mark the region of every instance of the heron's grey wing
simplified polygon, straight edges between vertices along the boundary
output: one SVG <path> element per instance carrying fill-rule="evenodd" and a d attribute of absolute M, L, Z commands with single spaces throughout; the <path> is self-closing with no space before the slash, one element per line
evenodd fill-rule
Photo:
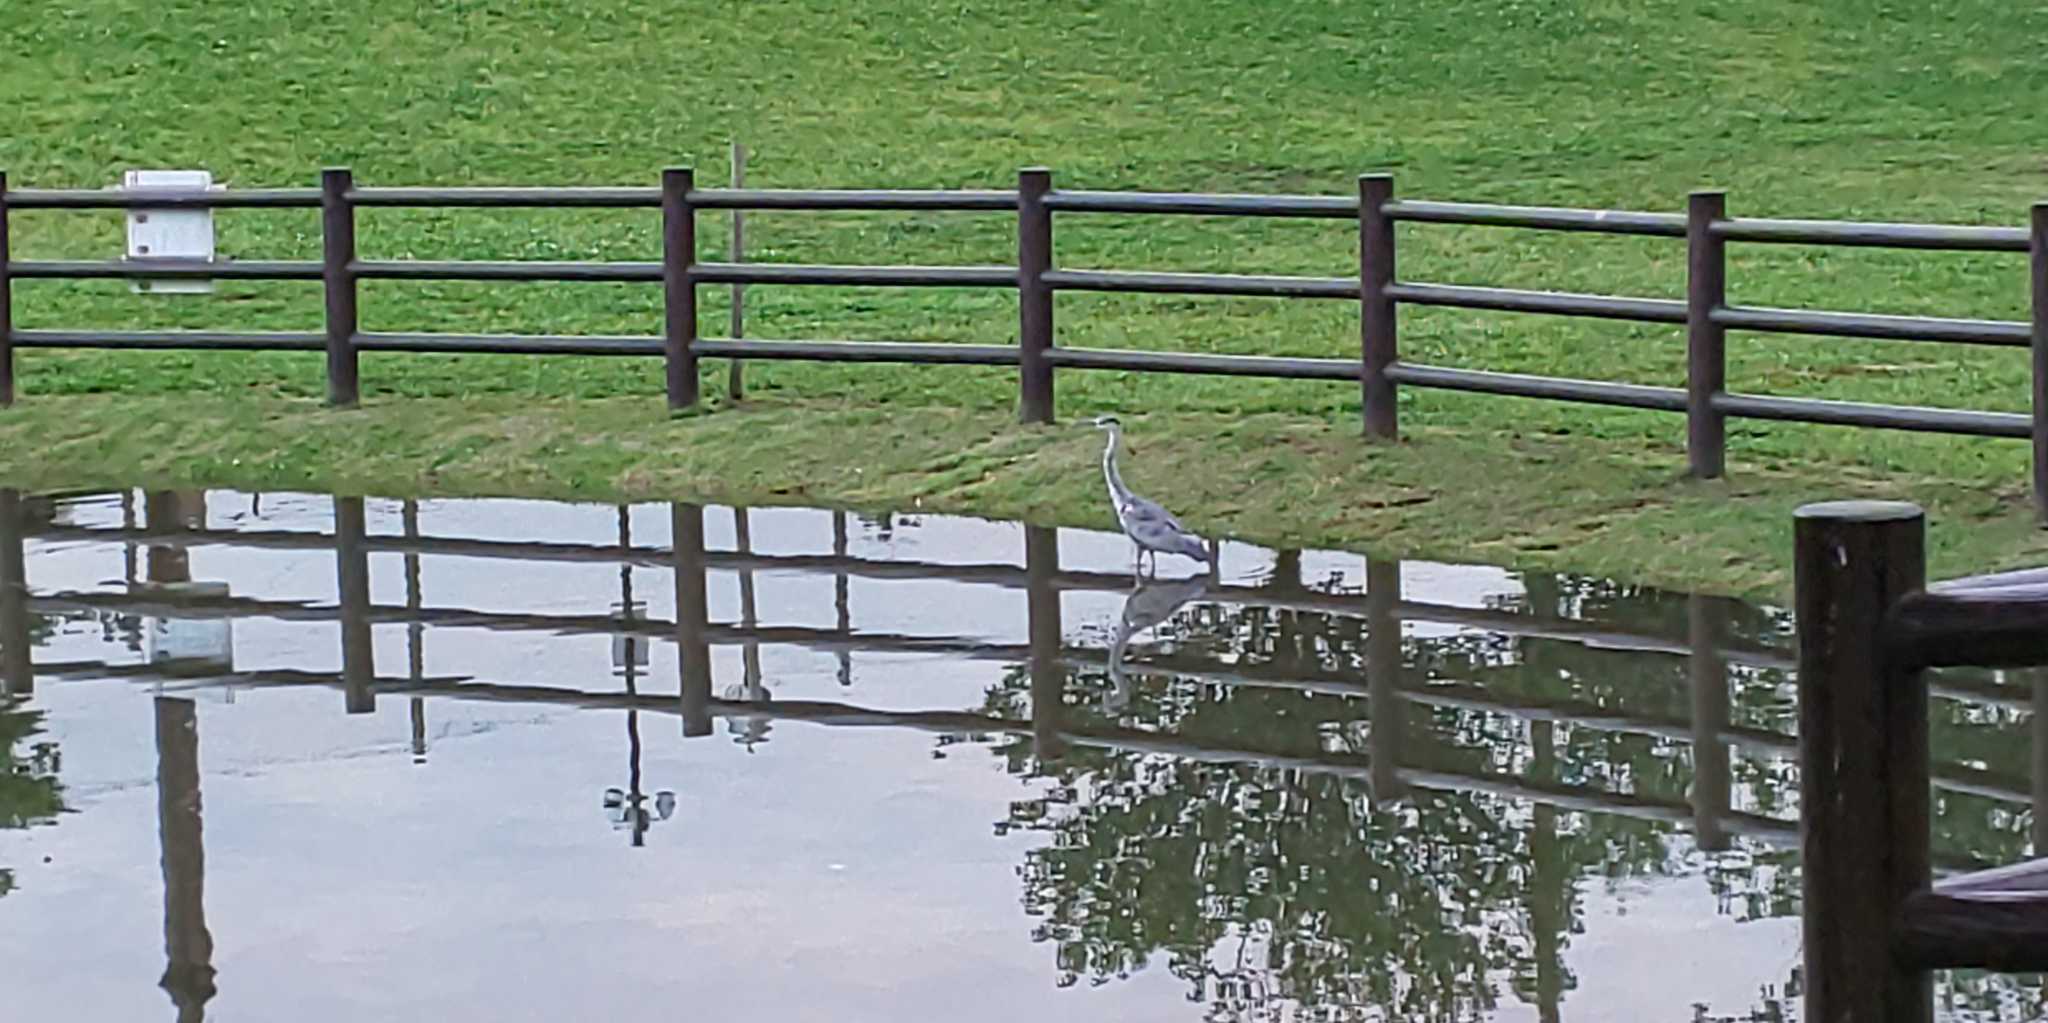
<path fill-rule="evenodd" d="M 1160 521 L 1175 531 L 1184 533 L 1189 532 L 1168 510 L 1158 503 L 1136 495 L 1130 495 L 1127 505 L 1129 516 L 1136 519 L 1148 519 Z"/>
<path fill-rule="evenodd" d="M 1200 549 L 1200 543 L 1192 539 L 1191 535 L 1168 520 L 1152 518 L 1134 518 L 1126 523 L 1127 532 L 1140 544 L 1154 550 L 1174 552 L 1181 551 L 1193 544 L 1195 549 Z"/>

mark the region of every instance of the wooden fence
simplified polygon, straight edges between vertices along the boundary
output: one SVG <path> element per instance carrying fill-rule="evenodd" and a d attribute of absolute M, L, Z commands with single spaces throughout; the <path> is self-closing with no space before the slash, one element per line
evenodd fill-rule
<path fill-rule="evenodd" d="M 2018 667 L 2048 664 L 2048 569 L 2001 573 L 1925 587 L 1924 515 L 1916 505 L 1887 502 L 1837 502 L 1802 507 L 1796 518 L 1799 720 L 1806 1019 L 1923 1023 L 1933 1020 L 1931 968 L 1986 968 L 2016 972 L 2048 970 L 2048 859 L 1932 882 L 1927 668 L 1950 666 Z M 2036 818 L 2035 855 L 2048 858 L 2048 847 Z"/>
<path fill-rule="evenodd" d="M 1691 474 L 1718 477 L 1725 463 L 1725 420 L 1741 417 L 2033 440 L 2032 488 L 2037 517 L 2048 523 L 2048 202 L 2033 207 L 2030 228 L 1729 218 L 1722 192 L 1694 192 L 1684 214 L 1399 200 L 1387 174 L 1361 176 L 1356 196 L 1194 194 L 1055 190 L 1049 170 L 1023 169 L 1014 191 L 699 189 L 689 168 L 665 170 L 658 188 L 361 188 L 346 169 L 325 170 L 320 187 L 205 191 L 8 189 L 0 172 L 0 406 L 13 401 L 15 347 L 325 351 L 329 402 L 352 405 L 359 396 L 358 355 L 365 351 L 643 356 L 664 358 L 668 405 L 681 410 L 698 402 L 700 357 L 1016 366 L 1022 420 L 1051 421 L 1059 367 L 1353 381 L 1361 388 L 1365 432 L 1376 439 L 1398 436 L 1397 389 L 1411 386 L 1683 412 Z M 1727 305 L 1726 245 L 1732 242 L 2030 253 L 2032 322 L 1901 316 Z M 1725 335 L 1731 330 L 2032 348 L 2031 415 L 1735 393 L 1725 387 Z M 706 338 L 699 336 L 697 288 L 717 284 L 967 287 L 1014 289 L 1020 306 L 1017 343 L 1009 345 Z M 1054 295 L 1062 291 L 1282 297 L 1354 302 L 1360 308 L 1361 346 L 1358 360 L 1070 348 L 1056 345 Z M 1688 249 L 1685 300 L 1565 293 L 1402 281 L 1396 276 L 1396 223 L 1480 225 L 1684 239 Z M 1686 326 L 1688 367 L 1683 388 L 1548 377 L 1416 364 L 1399 358 L 1397 313 L 1401 304 L 1598 318 Z M 1361 238 L 1356 278 L 1113 271 L 1057 268 L 1052 254 L 1054 213 L 1310 218 L 1356 221 Z M 1010 214 L 1016 218 L 1018 259 L 1014 266 L 870 266 L 716 263 L 696 259 L 699 210 L 948 211 Z M 8 250 L 6 220 L 11 209 L 318 208 L 322 215 L 323 258 L 318 261 L 19 261 Z M 663 257 L 659 262 L 371 261 L 356 256 L 356 209 L 365 207 L 636 208 L 661 211 Z M 550 336 L 362 332 L 358 325 L 359 280 L 659 282 L 664 288 L 664 326 L 660 336 Z M 15 329 L 9 292 L 12 280 L 145 278 L 322 281 L 325 294 L 325 329 L 301 333 L 139 332 Z"/>
<path fill-rule="evenodd" d="M 421 536 L 410 512 L 404 535 L 368 535 L 361 499 L 335 499 L 335 533 L 208 528 L 170 516 L 124 526 L 21 525 L 12 495 L 0 490 L 0 628 L 8 692 L 32 692 L 36 676 L 164 678 L 166 667 L 29 661 L 26 644 L 29 614 L 94 613 L 185 619 L 258 617 L 339 625 L 341 673 L 208 671 L 209 684 L 336 686 L 351 714 L 372 711 L 378 694 L 433 695 L 680 713 L 686 737 L 711 733 L 715 716 L 804 720 L 830 725 L 890 725 L 952 733 L 1014 732 L 1052 749 L 1075 745 L 1281 767 L 1362 780 L 1384 798 L 1410 788 L 1487 792 L 1563 809 L 1614 814 L 1693 828 L 1704 848 L 1723 848 L 1733 835 L 1789 847 L 1799 834 L 1796 822 L 1731 809 L 1729 748 L 1789 759 L 1800 749 L 1792 736 L 1730 722 L 1731 666 L 1789 671 L 1796 663 L 1790 652 L 1730 634 L 1724 599 L 1690 596 L 1686 626 L 1676 634 L 1539 614 L 1401 599 L 1399 563 L 1370 560 L 1364 593 L 1321 593 L 1285 577 L 1260 585 L 1214 584 L 1201 599 L 1346 617 L 1364 623 L 1364 683 L 1356 672 L 1169 656 L 1129 664 L 1131 673 L 1165 674 L 1222 685 L 1294 690 L 1364 699 L 1369 721 L 1397 721 L 1409 706 L 1459 709 L 1691 743 L 1697 772 L 1692 798 L 1676 800 L 1427 764 L 1401 746 L 1398 727 L 1372 727 L 1368 752 L 1306 755 L 1223 744 L 1146 730 L 1065 722 L 1058 713 L 1070 670 L 1104 668 L 1104 650 L 1066 644 L 1059 595 L 1068 591 L 1129 593 L 1129 575 L 1062 570 L 1054 530 L 1027 526 L 1022 564 L 945 564 L 848 556 L 842 528 L 835 528 L 834 554 L 788 555 L 705 549 L 703 510 L 694 505 L 672 505 L 672 546 L 523 542 Z M 1028 666 L 1033 697 L 1028 721 L 955 710 L 893 711 L 826 701 L 720 699 L 713 694 L 711 647 L 783 644 L 844 655 L 923 653 Z M 1645 715 L 1574 702 L 1506 698 L 1483 687 L 1427 679 L 1404 662 L 1401 637 L 1406 622 L 1429 622 L 1684 659 L 1692 697 L 1689 716 Z M 35 592 L 18 553 L 27 536 L 64 543 L 116 543 L 157 552 L 199 547 L 334 552 L 339 600 L 332 605 L 132 587 L 126 592 Z M 672 694 L 617 693 L 423 676 L 417 644 L 422 626 L 566 635 L 621 635 L 678 644 L 678 689 Z M 420 590 L 417 558 L 428 555 L 670 568 L 678 614 L 673 621 L 626 613 L 529 613 L 429 607 Z M 1028 641 L 1020 644 L 852 629 L 844 596 L 848 578 L 934 580 L 1025 591 Z M 753 573 L 774 571 L 834 578 L 840 621 L 832 627 L 759 625 L 746 603 Z M 2031 778 L 1959 763 L 1933 769 L 1933 786 L 2034 811 L 2035 841 L 2048 840 L 2048 761 L 2036 757 Z M 1953 677 L 1936 690 L 1956 699 L 2033 711 L 2048 708 L 2048 680 L 2031 689 Z M 415 625 L 409 675 L 379 675 L 369 637 L 377 624 Z M 370 601 L 369 554 L 402 553 L 407 560 L 405 603 L 379 604 Z M 742 582 L 742 620 L 718 624 L 709 619 L 705 580 L 709 572 L 734 572 Z M 2035 742 L 2048 749 L 2048 715 L 2036 714 Z M 1954 859 L 1943 866 L 1963 871 L 1983 864 Z"/>

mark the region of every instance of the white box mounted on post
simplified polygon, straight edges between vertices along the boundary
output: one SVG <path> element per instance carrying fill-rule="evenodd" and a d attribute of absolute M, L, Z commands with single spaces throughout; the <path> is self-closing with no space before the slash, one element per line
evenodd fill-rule
<path fill-rule="evenodd" d="M 135 208 L 127 211 L 127 259 L 137 261 L 161 259 L 214 261 L 215 255 L 213 212 L 210 208 Z M 123 189 L 169 189 L 199 191 L 215 190 L 210 172 L 201 170 L 132 170 L 124 173 Z M 133 280 L 131 290 L 140 293 L 210 293 L 215 289 L 211 280 Z"/>

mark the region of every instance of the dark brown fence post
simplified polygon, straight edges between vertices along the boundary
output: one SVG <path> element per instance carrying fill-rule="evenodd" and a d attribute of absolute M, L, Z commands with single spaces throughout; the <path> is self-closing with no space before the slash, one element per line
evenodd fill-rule
<path fill-rule="evenodd" d="M 356 258 L 355 217 L 349 193 L 352 189 L 352 172 L 345 168 L 330 168 L 322 171 L 323 278 L 325 302 L 325 344 L 327 360 L 327 399 L 330 406 L 351 407 L 359 402 L 359 365 L 355 339 L 359 329 L 358 308 L 358 286 L 353 265 Z"/>
<path fill-rule="evenodd" d="M 1926 1023 L 1933 1017 L 1930 975 L 1894 959 L 1895 922 L 1905 898 L 1930 886 L 1930 816 L 1927 688 L 1918 671 L 1887 648 L 1887 615 L 1898 600 L 1924 585 L 1924 518 L 1918 506 L 1892 502 L 1835 502 L 1802 506 L 1795 515 L 1795 602 L 1799 636 L 1798 681 L 1806 1020 L 1870 1023 Z"/>
<path fill-rule="evenodd" d="M 1370 174 L 1359 177 L 1360 286 L 1362 363 L 1361 382 L 1365 433 L 1369 438 L 1398 439 L 1397 388 L 1386 372 L 1398 359 L 1396 304 L 1386 293 L 1396 276 L 1395 225 L 1383 210 L 1393 197 L 1393 177 L 1387 174 Z"/>
<path fill-rule="evenodd" d="M 1054 317 L 1053 292 L 1041 276 L 1052 267 L 1052 217 L 1044 198 L 1051 189 L 1051 172 L 1044 168 L 1025 168 L 1018 173 L 1018 272 L 1020 384 L 1019 417 L 1023 423 L 1051 423 L 1054 415 L 1054 373 L 1045 355 L 1054 345 Z"/>
<path fill-rule="evenodd" d="M 2032 684 L 2032 764 L 2031 776 L 2032 814 L 2032 836 L 2035 858 L 2048 856 L 2048 673 L 2035 669 Z"/>
<path fill-rule="evenodd" d="M 1365 662 L 1368 686 L 1370 776 L 1373 799 L 1380 804 L 1399 799 L 1407 792 L 1401 771 L 1406 702 L 1403 681 L 1404 669 L 1401 623 L 1397 610 L 1400 594 L 1400 562 L 1371 559 L 1367 560 Z"/>
<path fill-rule="evenodd" d="M 160 855 L 164 884 L 164 926 L 167 967 L 159 983 L 172 998 L 180 1020 L 203 1019 L 205 1004 L 216 992 L 216 971 L 212 964 L 213 944 L 204 916 L 204 869 L 202 807 L 195 703 L 191 699 L 160 697 L 155 699 Z"/>
<path fill-rule="evenodd" d="M 664 340 L 667 403 L 671 413 L 696 406 L 700 387 L 697 356 L 693 346 L 698 337 L 697 297 L 694 276 L 696 260 L 696 213 L 689 197 L 695 186 L 692 168 L 680 167 L 663 170 L 661 196 L 663 252 Z"/>
<path fill-rule="evenodd" d="M 2048 203 L 2036 203 L 2031 210 L 2030 242 L 2032 387 L 2032 492 L 2037 522 L 2048 528 Z"/>
<path fill-rule="evenodd" d="M 1690 474 L 1696 478 L 1719 478 L 1725 469 L 1725 416 L 1713 406 L 1716 398 L 1725 391 L 1725 329 L 1713 320 L 1713 313 L 1725 303 L 1725 243 L 1711 231 L 1713 224 L 1725 216 L 1725 194 L 1718 191 L 1697 191 L 1689 195 L 1687 223 L 1687 446 Z"/>
<path fill-rule="evenodd" d="M 350 714 L 367 714 L 375 711 L 373 638 L 369 613 L 370 597 L 364 500 L 359 497 L 334 497 L 334 505 L 338 587 L 341 617 L 341 650 L 346 712 Z"/>
<path fill-rule="evenodd" d="M 1027 619 L 1034 753 L 1039 760 L 1057 759 L 1066 747 L 1059 730 L 1064 707 L 1066 674 L 1061 663 L 1062 632 L 1060 595 L 1053 582 L 1058 568 L 1057 531 L 1051 527 L 1026 526 Z"/>
<path fill-rule="evenodd" d="M 1725 656 L 1719 645 L 1726 633 L 1727 609 L 1721 599 L 1694 594 L 1688 598 L 1689 642 L 1689 678 L 1692 705 L 1693 793 L 1695 836 L 1698 846 L 1705 851 L 1722 851 L 1729 847 L 1723 821 L 1729 809 L 1730 783 L 1729 751 L 1725 735 L 1729 722 L 1729 693 Z"/>
<path fill-rule="evenodd" d="M 19 492 L 11 489 L 0 489 L 0 690 L 12 695 L 27 695 L 33 691 L 34 681 L 27 596 L 22 511 Z"/>
<path fill-rule="evenodd" d="M 0 408 L 10 406 L 15 399 L 15 359 L 12 322 L 11 279 L 11 245 L 9 229 L 9 211 L 7 199 L 7 174 L 0 170 Z"/>
<path fill-rule="evenodd" d="M 679 649 L 679 684 L 683 734 L 686 738 L 710 735 L 715 728 L 710 708 L 712 676 L 708 638 L 708 603 L 706 593 L 703 509 L 700 505 L 677 503 L 671 505 L 673 570 L 675 594 L 677 641 Z"/>

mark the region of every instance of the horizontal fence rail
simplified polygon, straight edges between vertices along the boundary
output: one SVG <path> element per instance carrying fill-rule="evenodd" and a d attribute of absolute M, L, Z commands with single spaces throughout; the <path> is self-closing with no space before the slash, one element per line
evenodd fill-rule
<path fill-rule="evenodd" d="M 761 358 L 1017 367 L 1019 417 L 1042 423 L 1054 417 L 1054 372 L 1061 367 L 1355 382 L 1368 436 L 1395 438 L 1399 388 L 1419 387 L 1684 413 L 1690 473 L 1718 477 L 1725 466 L 1725 421 L 1731 417 L 1993 437 L 2029 437 L 2034 443 L 2032 490 L 2037 517 L 2048 526 L 2048 204 L 2035 205 L 2028 228 L 1728 217 L 1721 192 L 1695 192 L 1683 213 L 1426 201 L 1395 198 L 1391 176 L 1365 175 L 1354 196 L 1209 194 L 1056 189 L 1047 170 L 1020 171 L 1016 189 L 953 190 L 697 188 L 688 169 L 674 169 L 645 187 L 358 187 L 346 170 L 328 171 L 320 188 L 228 189 L 10 189 L 0 173 L 0 406 L 15 398 L 15 348 L 306 350 L 305 335 L 17 329 L 11 316 L 15 280 L 319 280 L 324 285 L 330 400 L 341 406 L 358 401 L 357 351 L 639 356 L 663 358 L 670 406 L 694 405 L 701 357 Z M 1743 306 L 1727 301 L 1726 247 L 1731 242 L 2029 254 L 2034 310 L 2025 322 Z M 2032 349 L 2030 413 L 1894 406 L 1733 393 L 1726 388 L 1726 333 L 1730 330 Z M 740 341 L 699 337 L 696 291 L 706 285 L 987 288 L 1014 291 L 1019 301 L 1019 330 L 1005 357 L 984 346 L 931 342 Z M 1397 309 L 1400 304 L 1685 326 L 1688 374 L 1682 388 L 1412 365 L 1399 356 Z M 1360 308 L 1360 351 L 1357 360 L 1061 348 L 1053 302 L 1059 292 L 1192 295 L 1349 301 Z M 1442 224 L 1683 239 L 1688 251 L 1684 299 L 1567 293 L 1397 279 L 1395 244 L 1398 224 Z M 1360 260 L 1355 278 L 1068 268 L 1053 261 L 1053 218 L 1057 213 L 1343 220 L 1359 224 Z M 1004 213 L 1017 218 L 1018 258 L 1015 266 L 865 266 L 707 262 L 697 259 L 697 216 L 703 210 Z M 661 283 L 665 297 L 661 343 L 499 336 L 361 332 L 358 328 L 358 281 L 396 280 Z M 359 260 L 355 251 L 356 210 L 365 208 L 537 208 L 646 210 L 662 218 L 663 257 L 653 262 Z M 13 256 L 5 225 L 13 210 L 320 209 L 325 258 L 305 261 L 132 259 L 99 261 L 29 260 Z"/>

